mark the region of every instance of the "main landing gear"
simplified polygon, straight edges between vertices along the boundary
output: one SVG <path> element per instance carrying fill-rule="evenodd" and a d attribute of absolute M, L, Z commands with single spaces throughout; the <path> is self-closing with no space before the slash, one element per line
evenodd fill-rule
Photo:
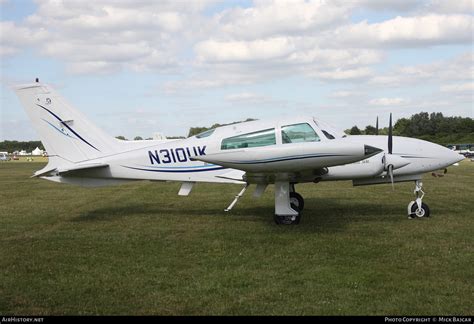
<path fill-rule="evenodd" d="M 304 207 L 304 201 L 303 197 L 299 194 L 295 192 L 294 184 L 290 184 L 289 182 L 279 181 L 275 181 L 275 213 L 274 220 L 276 224 L 281 225 L 294 225 L 299 224 L 301 217 L 301 213 Z"/>
<path fill-rule="evenodd" d="M 425 194 L 423 190 L 422 189 L 423 184 L 421 180 L 416 180 L 415 185 L 414 196 L 415 194 L 415 201 L 411 201 L 408 206 L 408 219 L 420 218 L 425 217 L 429 217 L 430 215 L 430 210 L 427 204 L 423 203 L 422 200 Z"/>

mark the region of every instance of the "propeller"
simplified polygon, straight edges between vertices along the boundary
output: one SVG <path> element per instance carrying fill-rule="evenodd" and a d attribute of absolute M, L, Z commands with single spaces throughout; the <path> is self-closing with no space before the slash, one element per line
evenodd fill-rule
<path fill-rule="evenodd" d="M 377 115 L 376 122 L 376 128 L 375 135 L 379 135 L 379 130 L 378 121 L 378 117 Z"/>
<path fill-rule="evenodd" d="M 392 125 L 392 113 L 390 113 L 389 125 L 388 134 L 388 153 L 391 154 L 392 154 L 393 144 Z"/>
<path fill-rule="evenodd" d="M 388 154 L 391 155 L 392 155 L 393 148 L 393 144 L 392 121 L 392 113 L 390 113 L 389 123 L 388 136 Z M 388 164 L 387 168 L 387 172 L 390 177 L 393 191 L 394 189 L 394 181 L 393 172 L 394 168 L 393 164 Z M 387 158 L 385 160 L 387 163 Z"/>
<path fill-rule="evenodd" d="M 390 181 L 392 185 L 392 189 L 394 189 L 394 169 L 398 169 L 410 164 L 410 160 L 405 158 L 398 155 L 397 154 L 393 155 L 393 130 L 392 117 L 392 113 L 390 113 L 389 125 L 388 132 L 388 152 L 384 154 L 383 159 L 384 171 L 386 171 L 386 175 L 390 177 Z"/>

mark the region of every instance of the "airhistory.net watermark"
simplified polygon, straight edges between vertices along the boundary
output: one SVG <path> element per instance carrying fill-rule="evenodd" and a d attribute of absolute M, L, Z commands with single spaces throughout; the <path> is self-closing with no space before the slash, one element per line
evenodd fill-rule
<path fill-rule="evenodd" d="M 44 319 L 43 317 L 27 317 L 9 316 L 2 316 L 1 319 L 1 323 L 41 323 L 45 320 Z"/>
<path fill-rule="evenodd" d="M 385 323 L 472 323 L 472 317 L 454 316 L 441 316 L 419 317 L 410 317 L 408 316 L 390 317 L 385 316 L 384 319 Z"/>

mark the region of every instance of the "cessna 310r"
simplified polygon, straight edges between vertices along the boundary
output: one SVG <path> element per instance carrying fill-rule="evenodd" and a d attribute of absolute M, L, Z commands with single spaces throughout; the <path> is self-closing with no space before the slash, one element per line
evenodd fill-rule
<path fill-rule="evenodd" d="M 465 158 L 442 146 L 418 139 L 392 136 L 392 117 L 390 114 L 389 136 L 348 136 L 317 119 L 308 117 L 279 120 L 245 122 L 216 128 L 186 139 L 150 141 L 121 141 L 109 136 L 90 122 L 49 86 L 36 81 L 35 83 L 14 87 L 18 96 L 49 154 L 49 161 L 46 167 L 36 172 L 33 176 L 57 182 L 89 186 L 102 186 L 137 180 L 182 181 L 178 195 L 187 196 L 196 182 L 232 183 L 245 185 L 226 210 L 230 211 L 251 183 L 257 185 L 253 196 L 260 197 L 269 183 L 275 185 L 275 223 L 280 224 L 299 224 L 305 200 L 294 190 L 297 183 L 342 180 L 352 180 L 354 186 L 409 181 L 415 181 L 415 200 L 408 205 L 408 217 L 428 217 L 430 212 L 428 207 L 423 201 L 422 174 L 447 167 Z"/>

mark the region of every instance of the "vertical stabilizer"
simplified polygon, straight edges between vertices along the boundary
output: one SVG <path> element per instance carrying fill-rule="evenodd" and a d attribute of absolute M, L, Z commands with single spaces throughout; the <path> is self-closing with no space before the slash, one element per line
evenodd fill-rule
<path fill-rule="evenodd" d="M 58 157 L 71 162 L 79 162 L 92 159 L 119 152 L 121 145 L 119 141 L 105 133 L 84 117 L 80 112 L 75 109 L 50 86 L 38 82 L 31 84 L 18 86 L 14 89 L 18 96 L 41 140 L 49 156 L 54 157 Z"/>

